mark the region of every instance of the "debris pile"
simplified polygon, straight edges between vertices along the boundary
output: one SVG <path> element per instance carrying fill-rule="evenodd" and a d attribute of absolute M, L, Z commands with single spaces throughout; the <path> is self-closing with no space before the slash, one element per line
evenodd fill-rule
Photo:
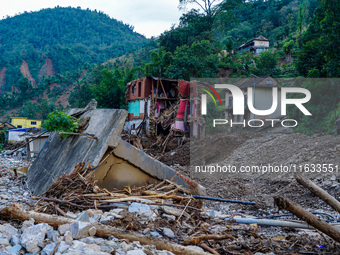
<path fill-rule="evenodd" d="M 143 187 L 135 188 L 126 187 L 122 190 L 108 191 L 97 187 L 95 181 L 91 180 L 91 166 L 85 166 L 82 162 L 69 174 L 60 176 L 34 205 L 28 195 L 21 200 L 17 200 L 17 205 L 4 204 L 0 209 L 0 219 L 5 220 L 4 224 L 0 225 L 0 251 L 4 254 L 16 254 L 23 252 L 46 254 L 118 254 L 126 255 L 131 254 L 259 254 L 281 254 L 286 252 L 297 253 L 312 252 L 316 253 L 327 252 L 334 252 L 339 248 L 335 242 L 319 233 L 308 229 L 299 229 L 295 230 L 287 228 L 265 227 L 258 224 L 245 225 L 236 223 L 238 218 L 247 219 L 257 219 L 253 216 L 257 211 L 256 206 L 248 206 L 248 210 L 243 209 L 245 205 L 226 210 L 218 210 L 209 208 L 199 203 L 192 197 L 183 197 L 178 195 L 189 192 L 168 180 Z M 26 188 L 22 186 L 20 177 L 15 177 L 13 172 L 2 169 L 1 173 L 3 177 L 9 178 L 9 182 L 20 187 L 22 193 Z M 25 211 L 21 204 L 25 204 Z"/>
<path fill-rule="evenodd" d="M 300 186 L 299 178 L 291 174 L 280 174 L 280 180 L 268 174 L 237 174 L 225 176 L 215 176 L 193 175 L 189 167 L 177 166 L 178 173 L 162 180 L 137 187 L 127 185 L 120 189 L 104 189 L 93 176 L 97 166 L 80 163 L 58 176 L 40 196 L 32 196 L 19 169 L 29 164 L 29 161 L 18 161 L 3 155 L 0 158 L 0 254 L 18 254 L 29 253 L 52 254 L 119 254 L 123 255 L 154 254 L 286 254 L 295 253 L 304 254 L 337 253 L 340 247 L 336 241 L 339 228 L 339 205 L 335 202 L 339 197 L 339 177 L 338 173 L 312 174 L 307 176 L 332 196 L 326 199 L 330 205 L 312 195 L 313 190 L 322 195 L 326 194 L 306 180 L 302 181 L 311 192 Z M 260 134 L 254 135 L 222 134 L 228 141 L 228 144 L 219 136 L 211 137 L 201 140 L 207 147 L 215 145 L 219 148 L 217 154 L 200 152 L 200 147 L 194 148 L 201 155 L 199 161 L 213 163 L 217 157 L 219 163 L 238 164 L 283 163 L 287 160 L 292 163 L 312 162 L 317 159 L 324 163 L 339 163 L 339 137 L 324 136 L 311 138 L 298 134 Z M 205 185 L 208 195 L 222 198 L 255 201 L 257 205 L 208 202 L 204 203 L 187 188 L 172 180 L 181 174 L 186 174 Z M 186 141 L 176 149 L 162 154 L 164 158 L 187 158 L 190 147 Z M 290 199 L 299 204 L 305 208 L 302 214 L 296 211 L 296 205 Z M 114 151 L 118 157 L 124 147 L 117 146 Z M 274 205 L 274 195 L 276 205 L 284 211 L 280 212 Z M 311 212 L 317 216 L 311 217 L 306 211 Z"/>
<path fill-rule="evenodd" d="M 175 80 L 163 78 L 148 77 L 144 77 L 127 84 L 126 91 L 126 99 L 128 114 L 128 118 L 124 126 L 122 138 L 155 158 L 160 159 L 165 152 L 174 150 L 189 141 L 189 137 L 194 137 L 196 138 L 204 136 L 204 118 L 198 115 L 198 110 L 200 105 L 195 82 L 189 82 L 182 80 Z M 191 95 L 190 91 L 194 92 Z"/>
<path fill-rule="evenodd" d="M 133 187 L 127 186 L 120 190 L 116 189 L 109 191 L 105 188 L 101 188 L 96 185 L 97 181 L 93 179 L 93 166 L 89 165 L 85 167 L 85 163 L 78 163 L 70 174 L 62 174 L 59 178 L 54 181 L 47 191 L 40 196 L 32 198 L 38 200 L 36 211 L 53 213 L 57 210 L 58 214 L 67 215 L 62 210 L 73 211 L 89 209 L 99 209 L 107 211 L 117 207 L 117 203 L 130 202 L 137 202 L 157 204 L 161 205 L 165 201 L 175 207 L 184 208 L 192 208 L 200 210 L 193 206 L 201 206 L 200 202 L 196 202 L 189 196 L 181 196 L 184 194 L 190 194 L 190 191 L 169 180 L 164 180 L 158 183 L 140 187 Z M 47 205 L 41 201 L 49 202 Z"/>
<path fill-rule="evenodd" d="M 160 251 L 155 249 L 155 246 L 151 245 L 141 245 L 139 241 L 130 242 L 118 239 L 112 236 L 108 239 L 98 238 L 84 234 L 85 229 L 88 224 L 83 222 L 79 223 L 64 225 L 60 225 L 58 229 L 54 230 L 51 226 L 45 223 L 41 223 L 35 224 L 34 220 L 32 219 L 22 222 L 21 226 L 14 227 L 7 223 L 0 226 L 0 254 L 6 255 L 19 254 L 23 254 L 25 251 L 31 254 L 35 254 L 39 253 L 45 255 L 56 254 L 75 255 L 73 254 L 96 255 L 117 254 L 126 255 L 139 255 L 150 254 L 154 255 L 158 254 L 169 255 L 174 254 L 167 251 Z"/>
<path fill-rule="evenodd" d="M 25 182 L 23 176 L 17 176 L 21 174 L 21 172 L 14 170 L 8 170 L 4 164 L 0 168 L 0 206 L 7 206 L 13 203 L 20 203 L 24 204 L 27 208 L 32 202 L 30 196 L 31 195 L 28 189 L 24 188 Z M 0 157 L 0 164 L 3 162 L 9 166 L 14 167 L 13 169 L 17 169 L 20 165 L 12 162 L 7 159 Z"/>

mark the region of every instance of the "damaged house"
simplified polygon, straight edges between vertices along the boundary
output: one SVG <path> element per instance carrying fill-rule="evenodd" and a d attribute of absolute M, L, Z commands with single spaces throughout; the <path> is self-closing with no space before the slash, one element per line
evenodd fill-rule
<path fill-rule="evenodd" d="M 190 90 L 193 90 L 194 84 L 181 80 L 177 80 L 164 78 L 144 77 L 127 83 L 126 94 L 128 117 L 124 127 L 124 131 L 129 134 L 133 134 L 138 136 L 155 137 L 161 134 L 165 136 L 170 134 L 176 136 L 182 136 L 191 132 L 195 137 L 199 135 L 199 124 L 193 120 L 196 116 L 197 104 L 197 99 L 190 99 Z"/>

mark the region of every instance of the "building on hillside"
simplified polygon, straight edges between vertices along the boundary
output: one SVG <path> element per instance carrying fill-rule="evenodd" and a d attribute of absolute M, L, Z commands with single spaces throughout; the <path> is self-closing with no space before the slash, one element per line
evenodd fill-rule
<path fill-rule="evenodd" d="M 255 109 L 260 110 L 266 110 L 271 108 L 272 104 L 272 91 L 274 87 L 280 88 L 278 81 L 269 75 L 261 77 L 255 77 L 247 79 L 242 79 L 237 85 L 243 92 L 245 105 L 247 105 L 248 97 L 253 97 L 253 105 Z M 281 118 L 281 91 L 278 89 L 278 104 L 276 110 L 271 114 L 267 116 L 258 116 L 251 113 L 247 106 L 245 109 L 245 115 L 233 115 L 233 97 L 229 90 L 226 93 L 226 119 L 231 119 L 238 122 L 239 121 L 255 119 L 263 119 L 261 120 L 270 119 L 276 119 Z M 248 95 L 248 87 L 252 88 L 252 95 Z"/>
<path fill-rule="evenodd" d="M 4 123 L 0 123 L 0 130 L 8 129 L 6 130 L 15 129 L 16 129 L 16 127 L 8 122 L 2 122 Z"/>
<path fill-rule="evenodd" d="M 41 122 L 43 121 L 34 119 L 30 119 L 23 117 L 12 117 L 11 120 L 11 124 L 17 128 L 41 128 Z"/>
<path fill-rule="evenodd" d="M 243 51 L 250 51 L 254 53 L 254 54 L 258 54 L 269 49 L 269 43 L 270 41 L 266 38 L 264 36 L 260 35 L 260 36 L 253 39 L 243 44 L 239 47 L 238 46 L 237 50 L 240 54 Z"/>

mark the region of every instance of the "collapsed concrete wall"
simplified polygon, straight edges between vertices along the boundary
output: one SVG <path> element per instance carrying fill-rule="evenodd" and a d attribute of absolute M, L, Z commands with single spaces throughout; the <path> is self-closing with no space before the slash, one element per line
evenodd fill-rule
<path fill-rule="evenodd" d="M 77 163 L 82 162 L 89 162 L 93 165 L 98 165 L 105 153 L 108 149 L 116 147 L 121 137 L 119 137 L 127 116 L 127 110 L 103 109 L 96 109 L 84 113 L 79 117 L 90 117 L 89 125 L 85 132 L 96 136 L 98 140 L 92 139 L 82 136 L 72 136 L 63 138 L 56 133 L 52 134 L 47 141 L 44 148 L 33 163 L 28 172 L 28 186 L 35 196 L 45 192 L 54 180 L 63 173 L 68 174 L 73 170 Z"/>
<path fill-rule="evenodd" d="M 177 173 L 174 169 L 155 159 L 123 140 L 120 140 L 117 146 L 110 155 L 107 156 L 102 165 L 97 168 L 94 173 L 95 177 L 98 181 L 98 184 L 110 190 L 111 187 L 122 188 L 127 185 L 134 186 L 141 186 L 156 182 L 157 180 L 172 179 L 176 183 L 191 190 L 195 193 L 201 195 L 205 194 L 205 188 L 189 178 Z"/>
<path fill-rule="evenodd" d="M 101 109 L 95 109 L 84 113 L 78 118 L 90 117 L 89 124 L 85 131 L 89 134 L 92 134 L 99 139 L 92 139 L 82 136 L 74 135 L 64 138 L 56 133 L 51 134 L 44 147 L 32 165 L 27 174 L 28 180 L 27 179 L 28 186 L 34 195 L 38 195 L 45 192 L 58 177 L 63 174 L 69 174 L 73 170 L 77 163 L 84 162 L 96 166 L 93 170 L 94 172 L 94 178 L 98 180 L 98 185 L 109 190 L 116 188 L 121 188 L 128 185 L 132 187 L 146 185 L 164 179 L 173 179 L 174 182 L 181 185 L 197 194 L 205 194 L 205 188 L 186 177 L 179 174 L 174 170 L 124 141 L 120 137 L 127 115 L 127 110 Z M 74 109 L 69 112 L 70 115 L 80 110 Z"/>

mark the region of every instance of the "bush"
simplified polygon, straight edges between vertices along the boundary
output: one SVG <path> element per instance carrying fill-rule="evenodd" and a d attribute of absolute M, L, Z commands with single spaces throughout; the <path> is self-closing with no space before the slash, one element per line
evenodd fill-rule
<path fill-rule="evenodd" d="M 48 114 L 47 119 L 43 122 L 42 126 L 46 131 L 53 132 L 61 132 L 59 131 L 68 132 L 77 132 L 78 130 L 78 125 L 77 120 L 73 117 L 66 114 L 65 112 L 56 110 Z"/>

